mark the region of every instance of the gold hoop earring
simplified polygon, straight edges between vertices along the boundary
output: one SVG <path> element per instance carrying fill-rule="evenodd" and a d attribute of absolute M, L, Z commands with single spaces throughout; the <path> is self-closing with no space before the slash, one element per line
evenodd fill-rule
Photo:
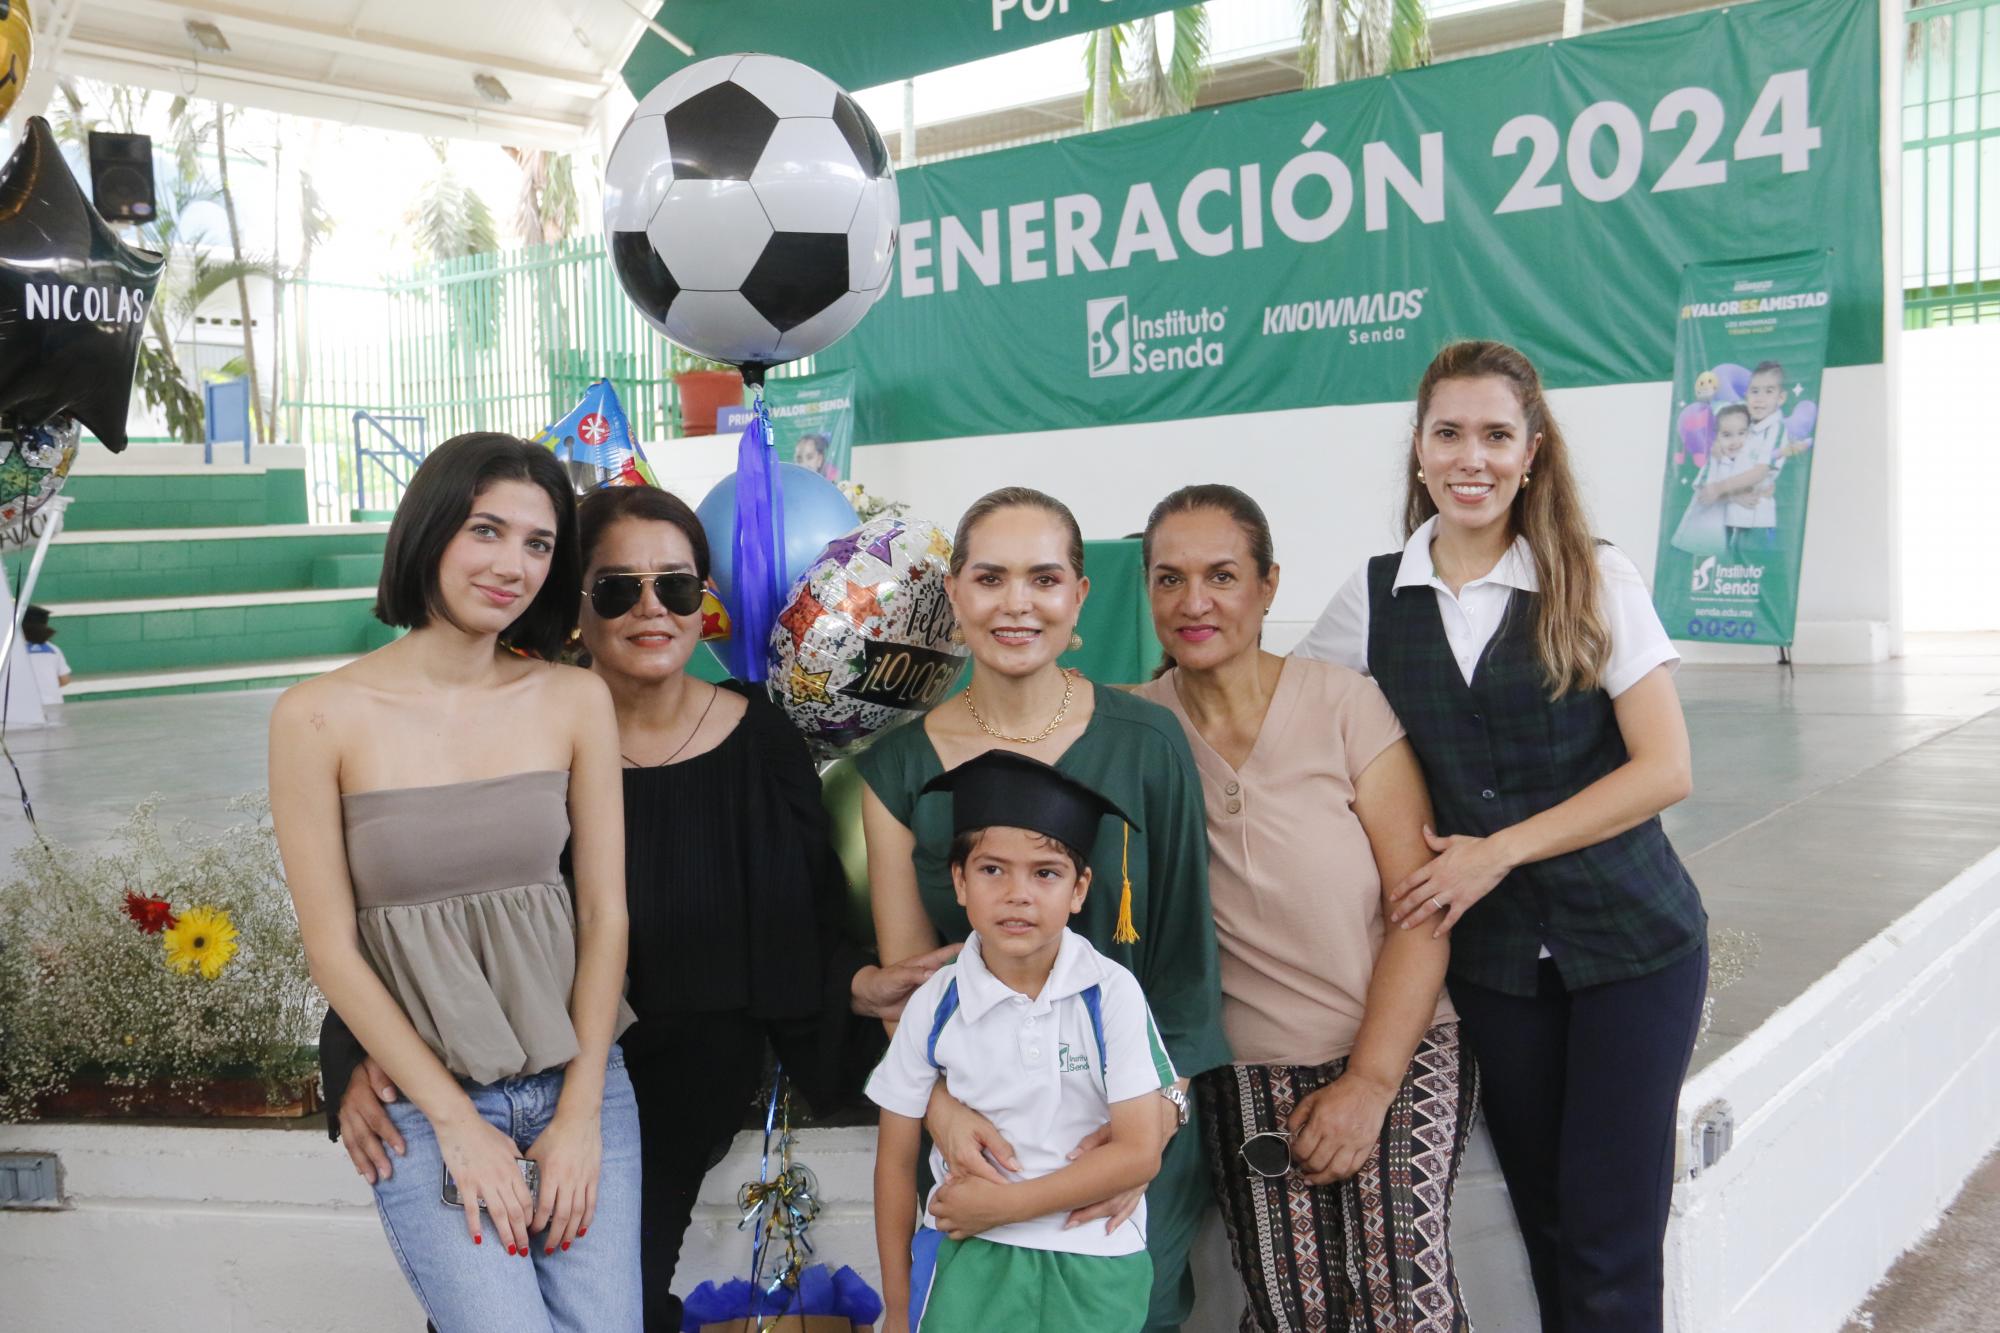
<path fill-rule="evenodd" d="M 955 645 L 963 645 L 967 641 L 962 627 L 954 623 L 947 635 L 949 641 Z"/>
<path fill-rule="evenodd" d="M 1082 637 L 1079 633 L 1073 632 L 1068 643 L 1068 651 L 1074 652 L 1082 649 L 1084 645 L 1084 641 Z"/>

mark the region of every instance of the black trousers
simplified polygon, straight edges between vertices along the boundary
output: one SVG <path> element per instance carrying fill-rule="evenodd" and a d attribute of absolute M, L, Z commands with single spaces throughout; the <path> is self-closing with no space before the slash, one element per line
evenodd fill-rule
<path fill-rule="evenodd" d="M 670 1290 L 682 1244 L 703 1178 L 727 1151 L 763 1081 L 766 1040 L 765 1028 L 747 1015 L 723 1013 L 648 1020 L 638 1049 L 626 1051 L 626 1064 L 637 1102 L 642 1154 L 641 1255 L 647 1333 L 679 1333 L 683 1304 Z"/>
<path fill-rule="evenodd" d="M 1663 1244 L 1670 1206 L 1677 1103 L 1691 1057 L 1706 991 L 1708 959 L 1705 947 L 1647 976 L 1567 991 L 1552 960 L 1542 960 L 1536 997 L 1511 996 L 1452 977 L 1448 987 L 1461 1021 L 1461 1036 L 1480 1066 L 1483 1108 L 1526 1247 L 1545 1333 L 1657 1333 L 1663 1326 Z"/>

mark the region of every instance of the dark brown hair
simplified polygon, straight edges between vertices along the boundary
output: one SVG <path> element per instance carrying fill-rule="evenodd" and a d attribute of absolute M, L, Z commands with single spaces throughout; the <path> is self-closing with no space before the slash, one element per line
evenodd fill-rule
<path fill-rule="evenodd" d="M 580 561 L 586 576 L 605 533 L 619 520 L 630 519 L 670 524 L 681 531 L 691 547 L 696 575 L 706 582 L 710 571 L 710 550 L 703 526 L 693 510 L 674 493 L 649 485 L 608 487 L 591 492 L 578 503 Z"/>
<path fill-rule="evenodd" d="M 1065 527 L 1069 540 L 1068 561 L 1074 574 L 1081 579 L 1084 573 L 1084 544 L 1079 524 L 1068 507 L 1048 494 L 1029 487 L 1015 486 L 992 491 L 974 501 L 961 518 L 955 533 L 949 569 L 955 575 L 963 571 L 970 537 L 977 524 L 999 510 L 1017 507 L 1040 509 L 1053 516 Z"/>
<path fill-rule="evenodd" d="M 1142 576 L 1150 588 L 1153 542 L 1159 526 L 1170 516 L 1213 509 L 1234 521 L 1243 532 L 1259 578 L 1268 579 L 1275 564 L 1274 543 L 1268 519 L 1256 501 L 1238 488 L 1222 483 L 1187 485 L 1169 494 L 1156 505 L 1148 516 L 1142 536 Z M 1162 657 L 1153 674 L 1155 679 L 1177 666 L 1175 660 L 1162 644 Z"/>
<path fill-rule="evenodd" d="M 988 828 L 966 829 L 955 834 L 948 850 L 948 865 L 955 869 L 962 868 L 970 859 Z M 1035 834 L 1040 844 L 1064 855 L 1072 863 L 1079 880 L 1088 868 L 1086 855 L 1064 841 L 1049 835 Z"/>
<path fill-rule="evenodd" d="M 1512 502 L 1509 518 L 1511 532 L 1527 539 L 1540 587 L 1533 635 L 1537 654 L 1553 698 L 1572 690 L 1598 689 L 1609 658 L 1610 636 L 1600 605 L 1596 547 L 1569 462 L 1567 444 L 1549 408 L 1534 364 L 1515 348 L 1495 341 L 1467 340 L 1449 344 L 1439 352 L 1425 372 L 1418 389 L 1413 442 L 1420 442 L 1435 390 L 1446 381 L 1497 378 L 1508 382 L 1523 413 L 1528 439 L 1541 438 L 1532 463 L 1533 485 L 1522 484 Z M 1416 448 L 1406 458 L 1405 541 L 1438 510 L 1421 477 Z"/>
<path fill-rule="evenodd" d="M 479 432 L 455 436 L 431 452 L 416 470 L 391 522 L 373 614 L 383 623 L 397 628 L 420 628 L 437 616 L 455 625 L 440 597 L 438 575 L 442 555 L 464 524 L 480 494 L 499 481 L 516 481 L 539 487 L 550 499 L 557 521 L 547 578 L 528 608 L 499 635 L 502 643 L 553 661 L 577 619 L 581 594 L 581 570 L 577 537 L 576 502 L 566 470 L 548 449 L 506 434 Z"/>

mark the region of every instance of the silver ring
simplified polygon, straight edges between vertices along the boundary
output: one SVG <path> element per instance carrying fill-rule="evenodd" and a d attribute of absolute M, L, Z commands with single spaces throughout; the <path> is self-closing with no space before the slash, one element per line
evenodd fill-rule
<path fill-rule="evenodd" d="M 1447 910 L 1438 897 L 1434 896 L 1430 901 L 1433 908 L 1441 912 Z"/>

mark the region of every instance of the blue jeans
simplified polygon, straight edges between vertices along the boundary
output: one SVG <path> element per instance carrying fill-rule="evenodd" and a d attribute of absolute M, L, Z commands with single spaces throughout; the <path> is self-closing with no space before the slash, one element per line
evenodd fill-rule
<path fill-rule="evenodd" d="M 428 1118 L 405 1098 L 385 1107 L 408 1149 L 390 1178 L 373 1187 L 386 1235 L 413 1291 L 439 1333 L 638 1333 L 642 1328 L 639 1246 L 640 1153 L 636 1107 L 621 1051 L 613 1045 L 608 1063 L 601 1117 L 602 1155 L 595 1216 L 587 1236 L 550 1257 L 536 1244 L 524 1261 L 496 1244 L 472 1244 L 462 1208 L 442 1203 L 443 1160 Z M 561 1068 L 486 1085 L 463 1084 L 477 1112 L 526 1151 L 552 1120 L 564 1080 Z"/>

